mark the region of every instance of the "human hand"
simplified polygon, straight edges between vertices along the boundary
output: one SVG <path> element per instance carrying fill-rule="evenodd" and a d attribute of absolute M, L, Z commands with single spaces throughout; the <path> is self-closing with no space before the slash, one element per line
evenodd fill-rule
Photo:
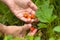
<path fill-rule="evenodd" d="M 37 8 L 35 4 L 30 0 L 2 0 L 3 2 L 7 4 L 16 17 L 24 21 L 25 22 L 33 22 L 37 20 L 33 19 L 28 19 L 23 16 L 23 13 L 26 12 L 29 14 L 34 14 L 35 16 L 35 11 Z"/>
<path fill-rule="evenodd" d="M 0 29 L 2 30 L 0 30 L 3 34 L 15 36 L 14 37 L 18 36 L 16 37 L 24 37 L 26 34 L 27 30 L 29 30 L 32 25 L 30 24 L 26 24 L 23 26 L 9 26 L 1 25 L 0 23 Z M 34 36 L 37 31 L 37 29 L 33 29 L 35 30 L 32 32 L 31 31 L 26 35 L 33 36 Z"/>

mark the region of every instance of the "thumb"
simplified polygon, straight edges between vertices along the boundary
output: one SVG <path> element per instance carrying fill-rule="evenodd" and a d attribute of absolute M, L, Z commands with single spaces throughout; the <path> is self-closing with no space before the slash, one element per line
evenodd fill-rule
<path fill-rule="evenodd" d="M 29 7 L 34 10 L 37 10 L 37 7 L 31 0 L 28 4 Z"/>
<path fill-rule="evenodd" d="M 22 27 L 23 30 L 27 30 L 33 25 L 29 24 L 26 24 Z"/>

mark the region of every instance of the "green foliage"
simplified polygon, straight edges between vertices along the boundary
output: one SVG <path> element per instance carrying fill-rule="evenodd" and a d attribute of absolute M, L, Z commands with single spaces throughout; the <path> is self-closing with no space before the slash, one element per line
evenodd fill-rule
<path fill-rule="evenodd" d="M 4 40 L 26 40 L 23 38 L 16 37 L 14 39 L 12 35 L 7 35 L 9 36 L 5 35 Z"/>
<path fill-rule="evenodd" d="M 37 37 L 36 35 L 35 40 L 41 40 L 41 39 L 38 35 Z"/>
<path fill-rule="evenodd" d="M 26 39 L 22 38 L 17 37 L 12 40 L 24 40 Z"/>
<path fill-rule="evenodd" d="M 12 40 L 13 36 L 12 38 L 12 35 L 7 35 L 9 36 L 5 36 L 4 40 Z"/>
<path fill-rule="evenodd" d="M 20 38 L 18 37 L 13 38 L 13 36 L 12 35 L 8 35 L 7 37 L 7 34 L 4 38 L 4 40 L 41 40 L 40 37 L 41 36 L 35 36 L 37 37 L 32 36 L 28 36 Z"/>
<path fill-rule="evenodd" d="M 35 25 L 33 26 L 36 26 L 37 24 L 39 30 L 41 30 L 42 34 L 42 36 L 37 36 L 38 35 L 39 35 L 37 31 L 37 34 L 35 37 L 31 36 L 24 38 L 19 38 L 17 37 L 13 39 L 11 36 L 5 36 L 4 40 L 12 40 L 10 39 L 15 40 L 22 40 L 26 39 L 31 40 L 57 40 L 55 39 L 60 40 L 60 26 L 57 25 L 60 25 L 60 0 L 32 0 L 37 6 L 38 8 L 36 12 L 36 16 L 39 20 L 39 22 Z M 16 15 L 13 15 L 13 14 L 9 9 L 4 3 L 0 2 L 0 23 L 2 23 L 8 25 L 23 25 L 25 23 L 21 21 L 14 16 Z M 57 32 L 57 33 L 56 34 L 56 32 Z M 37 27 L 36 27 L 36 28 L 37 28 Z"/>
<path fill-rule="evenodd" d="M 25 37 L 29 40 L 34 40 L 34 36 L 27 36 Z"/>
<path fill-rule="evenodd" d="M 56 38 L 53 37 L 49 38 L 49 40 L 56 40 L 54 39 Z"/>
<path fill-rule="evenodd" d="M 60 38 L 58 39 L 56 40 L 60 40 Z"/>
<path fill-rule="evenodd" d="M 48 23 L 52 22 L 57 17 L 51 14 L 53 14 L 53 5 L 49 5 L 49 1 L 47 0 L 47 1 L 45 1 L 43 0 L 43 1 L 41 1 L 39 0 L 39 1 L 37 0 L 36 4 L 39 7 L 38 10 L 36 11 L 36 15 L 41 22 Z M 42 2 L 42 4 L 40 2 Z M 40 1 L 40 2 L 39 1 Z M 40 4 L 39 4 L 40 3 Z M 39 6 L 38 5 L 39 5 Z"/>
<path fill-rule="evenodd" d="M 57 32 L 60 32 L 60 26 L 56 26 L 53 30 Z"/>
<path fill-rule="evenodd" d="M 54 0 L 36 0 L 35 4 L 38 6 L 38 10 L 36 11 L 36 17 L 39 19 L 40 22 L 37 25 L 38 26 L 38 29 L 41 29 L 42 32 L 43 32 L 43 34 L 45 34 L 45 38 L 46 38 L 46 40 L 48 40 L 48 37 L 49 37 L 49 40 L 55 40 L 55 37 L 56 37 L 56 40 L 58 37 L 57 38 L 54 31 L 56 31 L 59 32 L 60 31 L 60 29 L 56 27 L 55 27 L 56 25 L 60 25 L 60 18 L 58 17 L 58 15 L 57 15 L 58 13 L 54 14 L 55 12 L 57 12 L 57 11 L 55 11 L 56 9 L 55 9 L 55 5 L 52 4 L 55 2 Z M 44 28 L 47 28 L 44 30 Z M 60 35 L 60 34 L 57 34 L 57 35 Z M 45 40 L 45 39 L 42 39 L 42 40 Z M 44 35 L 43 35 L 44 38 Z M 53 30 L 55 30 L 53 31 Z M 54 27 L 55 27 L 55 28 Z M 45 30 L 46 30 L 46 31 Z"/>
<path fill-rule="evenodd" d="M 38 25 L 39 27 L 37 28 L 47 28 L 49 26 L 47 24 L 39 23 Z"/>

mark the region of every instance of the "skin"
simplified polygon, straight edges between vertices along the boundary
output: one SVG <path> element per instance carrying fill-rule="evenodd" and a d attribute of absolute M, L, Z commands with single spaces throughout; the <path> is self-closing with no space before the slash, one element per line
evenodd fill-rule
<path fill-rule="evenodd" d="M 30 0 L 0 0 L 3 2 L 7 5 L 16 17 L 25 22 L 32 22 L 30 23 L 37 21 L 34 19 L 26 19 L 23 15 L 24 12 L 27 12 L 29 14 L 35 14 L 35 12 L 37 8 L 35 4 Z M 27 30 L 29 30 L 29 28 L 33 25 L 29 24 L 25 24 L 24 26 L 8 26 L 1 24 L 0 25 L 0 33 L 1 31 L 4 35 L 4 33 L 8 35 L 10 34 L 14 36 L 15 38 L 15 36 L 22 37 L 24 36 Z M 37 29 L 36 29 L 32 32 L 30 32 L 26 35 L 29 35 L 34 36 L 37 31 Z"/>
<path fill-rule="evenodd" d="M 10 9 L 14 14 L 16 17 L 25 22 L 31 22 L 31 23 L 35 21 L 35 19 L 30 19 L 30 20 L 24 17 L 23 14 L 25 12 L 29 13 L 28 14 L 32 13 L 30 14 L 35 14 L 35 10 L 37 9 L 36 5 L 30 0 L 2 0 L 4 3 L 8 5 Z"/>
<path fill-rule="evenodd" d="M 27 30 L 29 30 L 29 28 L 33 25 L 29 24 L 25 24 L 22 26 L 7 26 L 0 23 L 0 32 L 7 35 L 13 35 L 14 37 L 18 36 L 19 37 L 24 37 L 26 33 Z M 36 29 L 32 32 L 30 32 L 26 35 L 33 36 L 34 36 L 37 31 L 37 29 Z"/>

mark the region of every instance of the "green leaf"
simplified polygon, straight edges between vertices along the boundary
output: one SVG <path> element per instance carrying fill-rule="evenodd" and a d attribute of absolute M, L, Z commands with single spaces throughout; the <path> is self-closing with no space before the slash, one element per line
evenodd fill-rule
<path fill-rule="evenodd" d="M 51 21 L 55 21 L 53 20 L 57 18 L 57 16 L 55 15 L 53 15 L 51 19 Z"/>
<path fill-rule="evenodd" d="M 49 5 L 49 1 L 48 0 L 44 0 L 44 1 L 41 0 L 41 1 L 38 1 L 36 3 L 38 7 L 38 10 L 36 11 L 36 15 L 39 20 L 40 21 L 45 23 L 51 23 L 52 22 L 52 20 L 54 20 L 55 19 L 55 16 L 52 15 L 53 14 L 53 8 L 55 7 L 53 5 Z M 42 3 L 39 3 L 42 2 Z M 52 18 L 52 17 L 54 17 Z M 51 20 L 51 19 L 53 19 Z"/>
<path fill-rule="evenodd" d="M 34 38 L 34 36 L 27 36 L 25 37 L 29 40 L 33 40 Z"/>
<path fill-rule="evenodd" d="M 36 0 L 35 4 L 38 6 L 39 9 L 40 5 L 45 4 L 47 4 L 48 5 L 50 1 L 48 0 L 47 1 L 43 0 Z"/>
<path fill-rule="evenodd" d="M 60 26 L 56 26 L 53 30 L 57 32 L 60 32 Z"/>
<path fill-rule="evenodd" d="M 40 2 L 40 0 L 36 0 L 35 4 L 39 7 L 40 7 L 41 0 Z"/>
<path fill-rule="evenodd" d="M 12 40 L 24 40 L 24 38 L 21 38 L 17 37 Z"/>
<path fill-rule="evenodd" d="M 9 36 L 5 36 L 4 40 L 12 40 L 13 36 L 12 38 L 12 35 L 7 35 Z"/>
<path fill-rule="evenodd" d="M 56 38 L 53 37 L 49 38 L 49 40 L 56 40 L 54 39 Z"/>
<path fill-rule="evenodd" d="M 4 36 L 6 37 L 2 40 L 8 40 L 7 36 Z"/>
<path fill-rule="evenodd" d="M 29 36 L 29 40 L 33 40 L 34 37 L 33 36 Z"/>
<path fill-rule="evenodd" d="M 36 38 L 35 36 L 35 40 L 41 40 L 40 36 L 37 36 Z"/>
<path fill-rule="evenodd" d="M 49 26 L 47 24 L 39 23 L 38 25 L 38 29 L 41 28 L 47 28 Z"/>

